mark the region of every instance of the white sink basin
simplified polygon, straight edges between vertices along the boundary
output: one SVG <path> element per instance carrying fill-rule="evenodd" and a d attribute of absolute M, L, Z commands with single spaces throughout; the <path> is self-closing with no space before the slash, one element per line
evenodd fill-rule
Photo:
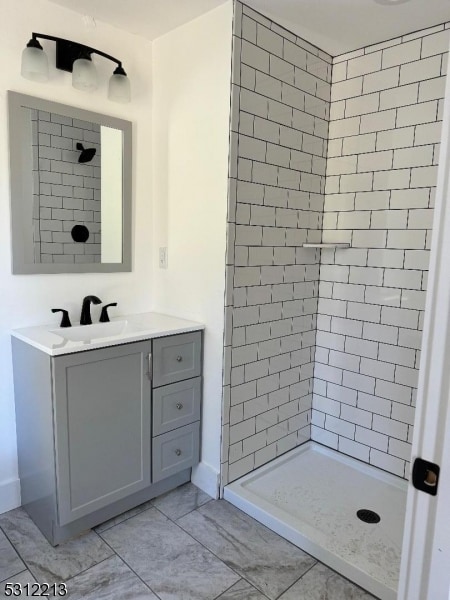
<path fill-rule="evenodd" d="M 59 328 L 49 331 L 68 341 L 79 342 L 91 342 L 92 340 L 110 337 L 119 335 L 123 333 L 128 323 L 128 320 L 122 320 L 103 323 L 99 323 L 90 325 L 76 326 L 68 328 Z"/>

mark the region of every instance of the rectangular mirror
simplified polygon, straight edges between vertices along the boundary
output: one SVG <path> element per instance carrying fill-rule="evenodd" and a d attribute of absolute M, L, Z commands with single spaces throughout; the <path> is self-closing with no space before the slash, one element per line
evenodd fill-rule
<path fill-rule="evenodd" d="M 114 272 L 131 271 L 131 122 L 8 91 L 11 191 L 12 268 L 13 274 Z"/>

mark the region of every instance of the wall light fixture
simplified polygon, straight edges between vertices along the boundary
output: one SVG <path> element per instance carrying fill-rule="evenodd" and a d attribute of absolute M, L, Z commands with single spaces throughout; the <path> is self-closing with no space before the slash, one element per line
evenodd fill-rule
<path fill-rule="evenodd" d="M 56 42 L 56 68 L 72 73 L 72 84 L 74 88 L 85 91 L 94 91 L 98 86 L 98 79 L 95 65 L 92 60 L 91 55 L 96 54 L 105 58 L 117 64 L 109 81 L 108 92 L 108 99 L 122 103 L 129 103 L 131 98 L 130 83 L 121 61 L 99 50 L 71 41 L 56 37 L 38 33 L 32 33 L 32 37 L 23 51 L 21 71 L 22 76 L 30 80 L 42 82 L 47 81 L 49 76 L 48 58 L 37 38 L 39 38 Z"/>

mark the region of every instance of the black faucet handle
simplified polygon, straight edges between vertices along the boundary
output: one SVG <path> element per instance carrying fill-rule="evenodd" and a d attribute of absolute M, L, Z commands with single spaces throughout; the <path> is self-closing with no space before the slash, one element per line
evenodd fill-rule
<path fill-rule="evenodd" d="M 60 325 L 60 327 L 64 328 L 65 327 L 71 327 L 71 321 L 70 323 L 69 313 L 66 309 L 55 308 L 50 310 L 54 313 L 61 312 L 63 313 L 62 319 Z"/>
<path fill-rule="evenodd" d="M 117 306 L 117 302 L 112 302 L 114 303 L 110 303 L 102 307 L 102 309 L 99 321 L 102 322 L 108 322 L 110 321 L 108 313 L 108 308 L 112 306 Z"/>

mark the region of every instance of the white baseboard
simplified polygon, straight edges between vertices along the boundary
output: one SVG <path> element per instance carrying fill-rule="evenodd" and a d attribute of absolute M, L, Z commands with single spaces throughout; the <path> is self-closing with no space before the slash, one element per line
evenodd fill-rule
<path fill-rule="evenodd" d="M 219 496 L 219 473 L 206 463 L 200 462 L 197 466 L 192 469 L 192 478 L 191 476 L 192 483 L 216 500 Z"/>
<path fill-rule="evenodd" d="M 16 508 L 21 505 L 20 490 L 20 483 L 19 479 L 16 479 L 0 483 L 0 514 Z"/>

